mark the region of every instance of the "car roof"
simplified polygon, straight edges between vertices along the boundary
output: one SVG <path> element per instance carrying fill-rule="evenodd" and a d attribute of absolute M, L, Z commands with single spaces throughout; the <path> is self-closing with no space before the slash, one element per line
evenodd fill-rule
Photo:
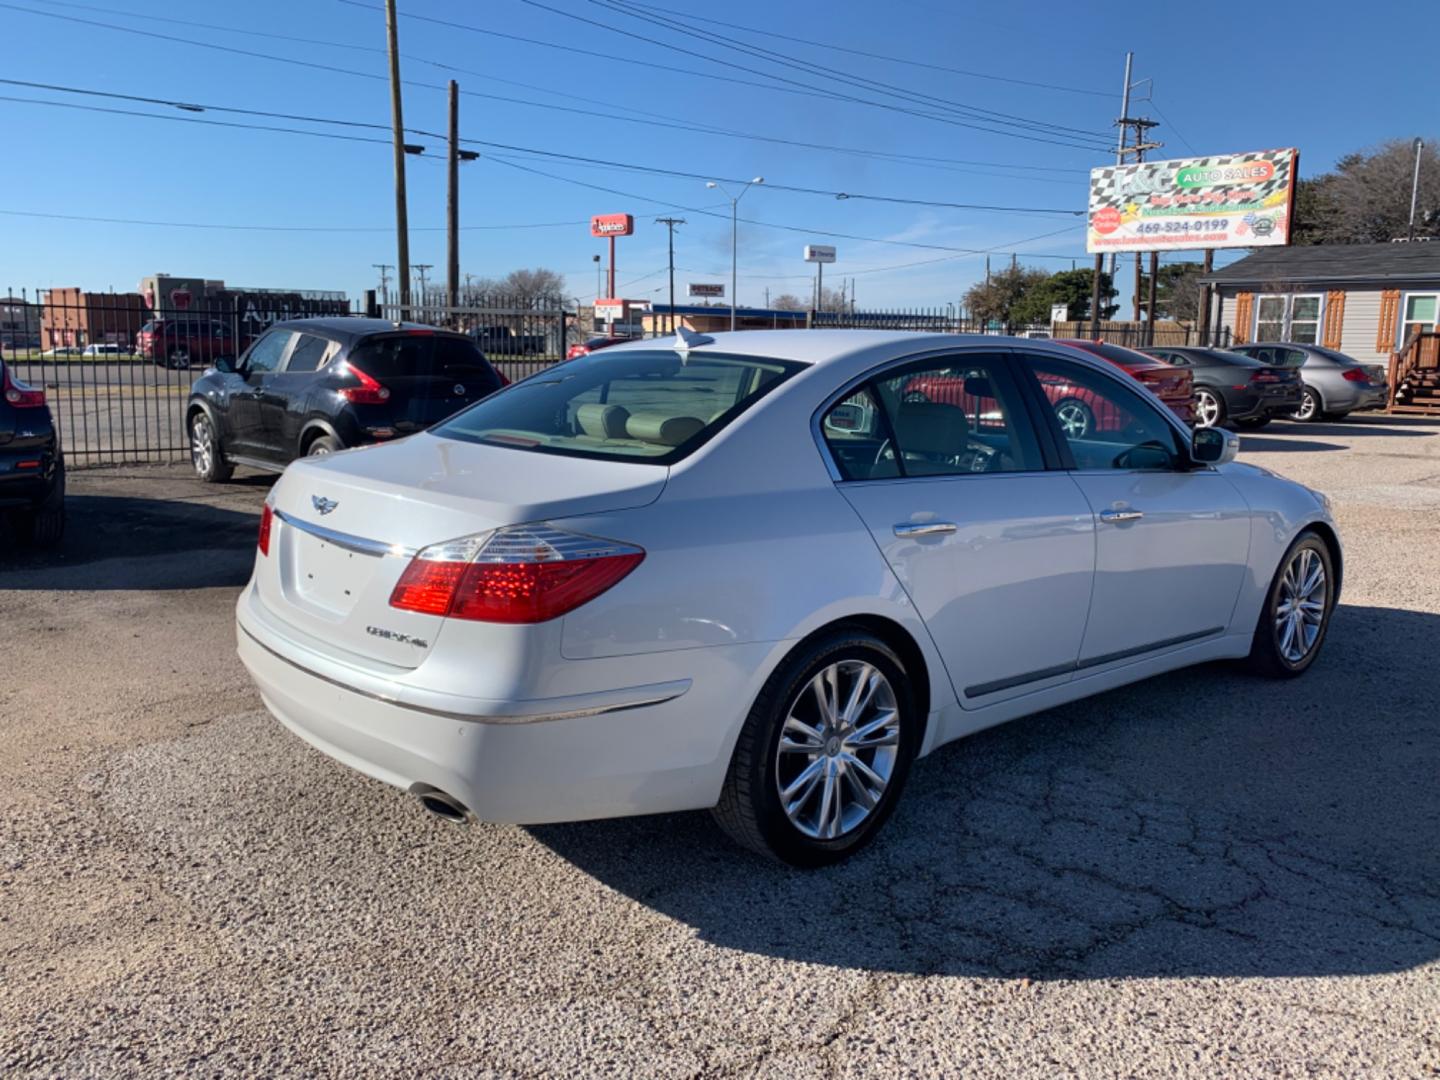
<path fill-rule="evenodd" d="M 425 324 L 359 317 L 330 316 L 292 319 L 275 322 L 270 328 L 322 334 L 347 343 L 376 334 L 412 331 L 424 331 L 458 337 L 466 337 L 461 333 Z"/>

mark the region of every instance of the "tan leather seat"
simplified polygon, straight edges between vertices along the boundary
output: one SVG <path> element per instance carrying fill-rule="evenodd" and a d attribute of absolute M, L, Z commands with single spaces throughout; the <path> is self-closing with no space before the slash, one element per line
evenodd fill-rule
<path fill-rule="evenodd" d="M 630 416 L 626 425 L 626 431 L 630 438 L 672 447 L 683 444 L 704 428 L 706 423 L 697 417 L 683 416 L 672 416 L 662 413 L 635 413 Z"/>
<path fill-rule="evenodd" d="M 624 406 L 595 403 L 581 405 L 577 412 L 577 420 L 583 433 L 592 437 L 610 439 L 623 439 L 627 437 L 627 422 L 631 415 Z"/>

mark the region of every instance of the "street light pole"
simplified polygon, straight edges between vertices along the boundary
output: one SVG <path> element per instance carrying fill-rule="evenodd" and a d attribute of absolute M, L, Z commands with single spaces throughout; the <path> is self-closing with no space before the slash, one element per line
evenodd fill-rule
<path fill-rule="evenodd" d="M 1423 140 L 1417 136 L 1413 143 L 1415 154 L 1414 168 L 1412 182 L 1412 193 L 1407 234 L 1407 240 L 1414 241 L 1415 223 L 1418 195 L 1418 186 Z"/>
<path fill-rule="evenodd" d="M 763 177 L 757 176 L 745 184 L 738 195 L 732 197 L 726 189 L 717 182 L 707 181 L 706 188 L 719 189 L 732 203 L 732 276 L 730 330 L 734 331 L 736 327 L 738 244 L 738 203 L 751 186 L 764 183 Z"/>

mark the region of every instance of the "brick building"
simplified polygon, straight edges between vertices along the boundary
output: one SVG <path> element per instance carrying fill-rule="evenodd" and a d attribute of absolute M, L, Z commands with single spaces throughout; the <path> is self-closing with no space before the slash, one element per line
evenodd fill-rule
<path fill-rule="evenodd" d="M 41 324 L 41 348 L 46 349 L 61 347 L 81 347 L 91 344 L 115 344 L 127 349 L 134 346 L 136 337 L 146 318 L 143 300 L 139 293 L 109 293 L 87 292 L 78 288 L 54 288 L 47 292 Z"/>

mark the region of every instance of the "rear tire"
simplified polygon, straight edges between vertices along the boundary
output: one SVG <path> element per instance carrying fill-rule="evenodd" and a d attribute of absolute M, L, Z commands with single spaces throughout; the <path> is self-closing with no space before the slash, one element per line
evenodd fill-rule
<path fill-rule="evenodd" d="M 326 435 L 322 435 L 309 443 L 306 449 L 305 457 L 319 457 L 326 456 L 344 449 L 344 447 L 336 437 Z"/>
<path fill-rule="evenodd" d="M 918 715 L 903 662 L 887 644 L 862 629 L 839 627 L 802 646 L 790 655 L 767 680 L 741 730 L 718 803 L 712 813 L 725 832 L 744 847 L 797 867 L 818 867 L 841 861 L 870 842 L 895 808 L 919 745 L 923 718 Z M 828 714 L 818 701 L 820 693 L 839 706 Z M 852 696 L 859 685 L 863 702 Z M 791 793 L 787 804 L 782 787 Z"/>
<path fill-rule="evenodd" d="M 1312 422 L 1321 418 L 1322 410 L 1322 403 L 1316 391 L 1307 385 L 1303 390 L 1299 408 L 1291 414 L 1291 419 L 1302 422 Z"/>
<path fill-rule="evenodd" d="M 63 538 L 66 522 L 65 497 L 66 479 L 63 460 L 57 464 L 55 481 L 49 493 L 35 507 L 18 511 L 14 518 L 13 529 L 17 542 L 39 548 L 52 548 L 59 545 Z"/>
<path fill-rule="evenodd" d="M 1258 620 L 1247 662 L 1253 672 L 1271 678 L 1294 678 L 1308 670 L 1323 646 L 1335 603 L 1335 577 L 1330 549 L 1315 532 L 1307 530 L 1299 535 L 1280 561 Z M 1311 579 L 1318 566 L 1319 576 L 1313 585 Z"/>
<path fill-rule="evenodd" d="M 1085 439 L 1093 435 L 1096 427 L 1094 412 L 1086 403 L 1074 398 L 1066 398 L 1055 404 L 1054 409 L 1057 418 L 1067 439 Z"/>
<path fill-rule="evenodd" d="M 1226 416 L 1225 400 L 1215 391 L 1207 387 L 1202 387 L 1195 390 L 1193 408 L 1195 428 L 1219 427 L 1224 423 Z"/>

